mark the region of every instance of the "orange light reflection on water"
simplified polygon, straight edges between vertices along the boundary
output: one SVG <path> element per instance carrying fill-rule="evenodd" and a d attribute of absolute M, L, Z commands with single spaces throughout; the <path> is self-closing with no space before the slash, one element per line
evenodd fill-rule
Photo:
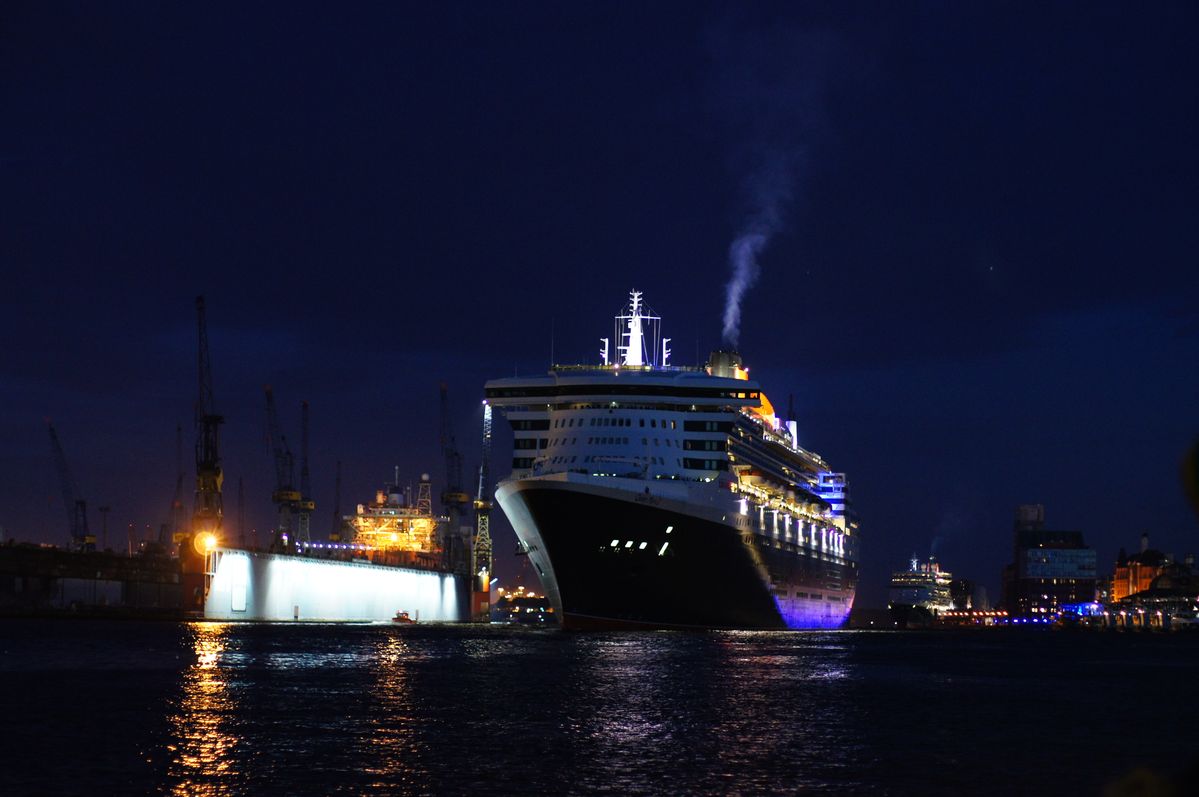
<path fill-rule="evenodd" d="M 172 738 L 167 747 L 171 757 L 169 768 L 173 794 L 213 796 L 231 794 L 234 790 L 233 777 L 237 775 L 234 765 L 233 752 L 240 740 L 231 729 L 231 719 L 236 709 L 221 664 L 221 656 L 225 648 L 228 629 L 226 625 L 214 623 L 193 623 L 188 627 L 193 637 L 195 661 L 183 674 L 182 693 L 177 711 L 170 718 Z"/>
<path fill-rule="evenodd" d="M 425 750 L 418 729 L 421 707 L 416 704 L 410 680 L 413 654 L 401 633 L 391 633 L 377 643 L 374 664 L 377 674 L 375 696 L 368 731 L 361 740 L 365 772 L 373 776 L 372 789 L 398 790 L 402 792 L 427 788 L 430 779 L 424 763 Z"/>

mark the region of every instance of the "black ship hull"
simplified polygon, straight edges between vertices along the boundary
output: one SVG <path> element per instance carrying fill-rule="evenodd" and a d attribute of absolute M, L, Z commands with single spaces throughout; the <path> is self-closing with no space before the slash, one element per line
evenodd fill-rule
<path fill-rule="evenodd" d="M 748 527 L 748 521 L 740 528 L 717 510 L 694 514 L 680 509 L 679 503 L 632 490 L 593 488 L 556 481 L 527 480 L 503 485 L 497 495 L 538 570 L 565 628 L 689 628 L 778 629 L 835 628 L 843 625 L 852 605 L 857 573 L 855 564 L 823 552 L 789 544 Z"/>

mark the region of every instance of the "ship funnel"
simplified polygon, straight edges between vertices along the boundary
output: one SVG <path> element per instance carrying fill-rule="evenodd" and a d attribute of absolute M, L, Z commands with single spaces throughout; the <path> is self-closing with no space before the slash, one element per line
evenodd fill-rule
<path fill-rule="evenodd" d="M 733 349 L 717 349 L 712 352 L 709 358 L 707 369 L 708 373 L 713 376 L 743 379 L 747 378 L 747 372 L 744 368 L 740 354 Z"/>

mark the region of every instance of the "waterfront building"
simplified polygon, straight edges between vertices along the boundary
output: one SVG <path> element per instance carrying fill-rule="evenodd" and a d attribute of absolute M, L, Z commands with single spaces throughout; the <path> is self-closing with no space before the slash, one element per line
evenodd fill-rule
<path fill-rule="evenodd" d="M 1039 505 L 1021 505 L 1017 508 L 1013 536 L 1013 561 L 1005 568 L 1003 582 L 1003 607 L 1013 616 L 1040 616 L 1056 613 L 1062 605 L 1093 602 L 1096 592 L 1096 554 L 1093 548 L 1087 546 L 1081 531 L 1044 529 L 1044 507 Z"/>
<path fill-rule="evenodd" d="M 1132 555 L 1127 554 L 1121 548 L 1116 564 L 1111 583 L 1109 602 L 1116 603 L 1125 598 L 1150 589 L 1154 579 L 1163 574 L 1171 563 L 1171 557 L 1157 550 L 1149 549 L 1149 536 L 1142 533 L 1140 551 Z"/>
<path fill-rule="evenodd" d="M 937 620 L 936 625 L 942 627 L 959 627 L 963 628 L 1001 626 L 1008 624 L 1008 612 L 1001 610 L 977 609 L 955 610 L 941 613 Z"/>
<path fill-rule="evenodd" d="M 974 596 L 975 588 L 973 584 L 969 579 L 960 578 L 952 580 L 950 587 L 951 600 L 955 611 L 962 611 L 974 608 Z"/>
<path fill-rule="evenodd" d="M 1148 548 L 1148 536 L 1143 534 L 1140 553 L 1129 556 L 1121 550 L 1111 582 L 1111 599 L 1106 602 L 1105 622 L 1110 626 L 1125 628 L 1193 629 L 1199 627 L 1199 576 L 1195 571 L 1194 554 L 1187 554 L 1181 562 L 1175 561 L 1173 556 Z"/>

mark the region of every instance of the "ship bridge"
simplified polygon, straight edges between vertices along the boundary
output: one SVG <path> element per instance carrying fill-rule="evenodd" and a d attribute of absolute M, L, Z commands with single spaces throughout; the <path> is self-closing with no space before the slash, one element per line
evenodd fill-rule
<path fill-rule="evenodd" d="M 659 318 L 643 304 L 640 292 L 632 291 L 626 309 L 616 315 L 613 338 L 601 338 L 600 363 L 553 367 L 546 375 L 495 379 L 485 383 L 486 402 L 503 410 L 514 431 L 513 476 L 567 472 L 654 479 L 718 480 L 730 478 L 729 436 L 742 410 L 760 410 L 764 401 L 759 384 L 749 379 L 736 353 L 726 353 L 703 369 L 670 366 L 670 339 L 661 336 Z"/>

